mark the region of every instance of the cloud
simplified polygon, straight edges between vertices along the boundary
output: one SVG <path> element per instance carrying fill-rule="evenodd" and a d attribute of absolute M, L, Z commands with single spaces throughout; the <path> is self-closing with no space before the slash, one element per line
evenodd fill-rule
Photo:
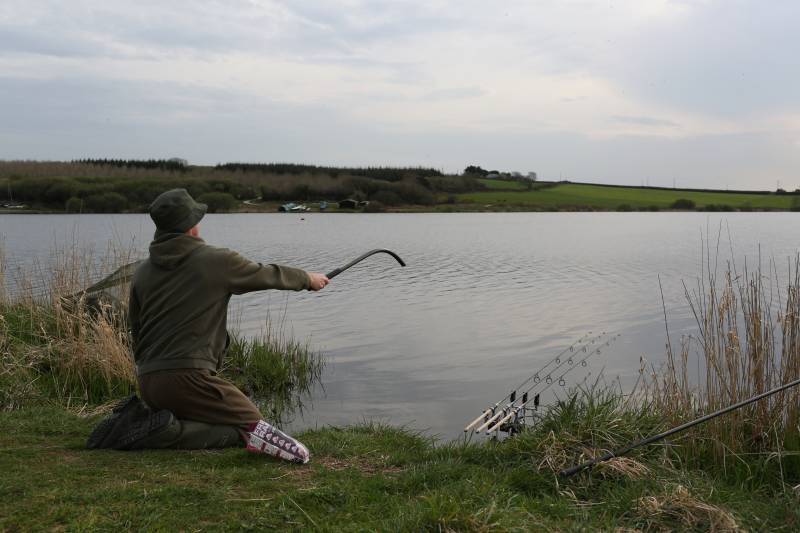
<path fill-rule="evenodd" d="M 665 120 L 651 117 L 637 116 L 613 116 L 612 120 L 616 122 L 628 124 L 647 126 L 672 128 L 679 127 L 679 124 L 670 120 Z"/>
<path fill-rule="evenodd" d="M 472 86 L 474 87 L 465 87 L 447 88 L 429 92 L 422 96 L 423 100 L 435 101 L 477 98 L 485 95 L 488 93 L 479 87 Z"/>
<path fill-rule="evenodd" d="M 800 39 L 792 28 L 800 13 L 800 4 L 783 0 L 763 4 L 750 0 L 620 0 L 613 3 L 584 0 L 509 0 L 501 4 L 470 0 L 376 2 L 356 0 L 290 2 L 278 0 L 176 1 L 8 0 L 0 5 L 0 112 L 4 155 L 81 156 L 91 140 L 92 150 L 141 155 L 192 137 L 180 146 L 189 158 L 290 160 L 356 164 L 423 164 L 455 170 L 465 167 L 463 156 L 491 167 L 539 170 L 541 174 L 569 171 L 590 178 L 628 179 L 647 165 L 688 176 L 687 161 L 696 161 L 696 176 L 719 175 L 711 165 L 758 182 L 766 174 L 790 175 L 797 158 L 799 73 L 793 56 Z M 720 154 L 726 146 L 752 158 L 733 166 L 726 158 L 693 153 L 703 145 L 710 154 Z M 633 150 L 643 160 L 636 170 L 614 158 L 629 160 Z M 753 139 L 751 148 L 739 140 Z"/>
<path fill-rule="evenodd" d="M 751 120 L 760 113 L 788 108 L 797 110 L 800 85 L 800 71 L 796 67 L 796 51 L 800 45 L 800 35 L 795 29 L 800 16 L 800 3 L 789 1 L 762 2 L 751 0 L 731 2 L 717 0 L 687 4 L 682 16 L 672 19 L 655 21 L 626 36 L 619 55 L 608 55 L 604 61 L 609 76 L 617 79 L 635 95 L 652 103 L 702 114 L 722 116 L 740 120 Z"/>

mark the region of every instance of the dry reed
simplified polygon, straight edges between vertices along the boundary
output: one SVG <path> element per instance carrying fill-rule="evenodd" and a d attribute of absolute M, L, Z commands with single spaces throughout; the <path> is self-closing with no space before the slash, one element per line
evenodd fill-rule
<path fill-rule="evenodd" d="M 718 245 L 714 254 L 706 243 L 703 255 L 704 272 L 693 289 L 684 284 L 685 296 L 697 325 L 698 335 L 681 338 L 680 348 L 674 349 L 668 339 L 666 366 L 659 372 L 653 371 L 648 393 L 655 406 L 674 425 L 746 399 L 798 378 L 800 373 L 800 256 L 788 261 L 788 284 L 781 286 L 777 265 L 772 260 L 766 273 L 762 267 L 760 256 L 755 270 L 746 266 L 739 272 L 733 259 L 726 261 L 720 274 Z M 793 388 L 713 420 L 692 431 L 693 445 L 696 449 L 711 448 L 713 458 L 723 461 L 744 454 L 776 454 L 779 459 L 785 451 L 798 445 L 798 404 L 800 389 Z"/>
<path fill-rule="evenodd" d="M 644 523 L 643 531 L 686 531 L 737 532 L 742 530 L 730 512 L 714 505 L 704 502 L 693 496 L 687 488 L 681 485 L 676 485 L 669 488 L 659 495 L 642 497 L 637 500 L 634 512 L 639 521 Z"/>
<path fill-rule="evenodd" d="M 102 255 L 91 248 L 82 248 L 73 241 L 55 247 L 46 261 L 13 267 L 8 299 L 0 300 L 0 409 L 19 408 L 32 401 L 52 399 L 83 412 L 93 406 L 133 392 L 137 382 L 126 321 L 128 281 L 136 265 L 133 250 L 111 245 Z M 308 394 L 319 379 L 322 371 L 322 357 L 307 346 L 283 335 L 283 328 L 273 329 L 268 325 L 261 337 L 247 338 L 234 333 L 226 371 L 231 379 L 259 400 L 275 421 L 303 406 L 302 397 Z M 0 276 L 8 270 L 4 262 L 0 262 Z M 101 277 L 104 283 L 94 285 Z"/>
<path fill-rule="evenodd" d="M 98 262 L 94 250 L 81 248 L 73 244 L 55 248 L 47 260 L 26 266 L 17 265 L 12 274 L 12 281 L 0 303 L 0 330 L 2 334 L 0 368 L 0 379 L 4 386 L 0 398 L 3 408 L 18 408 L 31 399 L 51 398 L 69 406 L 79 406 L 121 396 L 135 388 L 135 374 L 122 312 L 127 292 L 124 286 L 99 295 L 87 295 L 81 290 L 97 280 L 99 273 L 130 260 L 131 252 L 112 247 Z M 8 272 L 7 263 L 3 260 L 0 272 Z"/>

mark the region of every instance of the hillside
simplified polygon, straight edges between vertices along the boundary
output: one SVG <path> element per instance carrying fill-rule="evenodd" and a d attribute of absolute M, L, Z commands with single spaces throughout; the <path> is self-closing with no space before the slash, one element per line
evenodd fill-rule
<path fill-rule="evenodd" d="M 724 191 L 639 187 L 563 182 L 533 182 L 526 179 L 482 179 L 472 175 L 446 175 L 435 169 L 417 167 L 403 168 L 383 167 L 341 168 L 291 164 L 257 164 L 229 163 L 213 166 L 196 166 L 156 160 L 142 161 L 104 160 L 67 162 L 0 161 L 0 212 L 38 212 L 100 213 L 145 212 L 149 203 L 162 191 L 177 187 L 185 188 L 198 200 L 208 204 L 210 212 L 274 212 L 283 202 L 306 203 L 313 211 L 324 200 L 334 212 L 338 202 L 348 199 L 357 200 L 365 211 L 437 211 L 444 212 L 475 211 L 581 211 L 589 210 L 622 211 L 693 210 L 711 211 L 800 210 L 800 193 L 780 191 Z"/>
<path fill-rule="evenodd" d="M 536 183 L 531 190 L 526 190 L 525 185 L 517 181 L 479 180 L 488 190 L 458 194 L 458 203 L 479 205 L 485 208 L 516 210 L 636 210 L 693 209 L 714 211 L 753 210 L 788 210 L 800 207 L 800 195 L 792 193 L 717 191 L 639 187 L 554 182 Z M 687 200 L 694 204 L 678 205 L 674 205 L 677 200 Z"/>

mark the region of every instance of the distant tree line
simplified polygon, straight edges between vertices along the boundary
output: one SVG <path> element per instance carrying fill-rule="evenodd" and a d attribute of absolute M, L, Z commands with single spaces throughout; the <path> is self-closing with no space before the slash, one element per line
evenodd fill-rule
<path fill-rule="evenodd" d="M 186 172 L 187 166 L 183 160 L 177 159 L 151 159 L 143 160 L 121 159 L 94 159 L 89 158 L 74 160 L 73 163 L 85 164 L 97 166 L 107 166 L 125 168 L 157 169 L 176 172 Z"/>
<path fill-rule="evenodd" d="M 0 163 L 0 200 L 20 201 L 36 207 L 67 210 L 73 212 L 143 212 L 158 194 L 172 188 L 185 188 L 198 200 L 208 204 L 210 211 L 227 211 L 236 208 L 242 200 L 261 198 L 267 201 L 338 201 L 346 199 L 367 200 L 386 206 L 407 205 L 430 205 L 452 197 L 456 193 L 480 190 L 484 188 L 474 176 L 444 175 L 436 169 L 412 168 L 370 168 L 358 169 L 275 164 L 249 165 L 246 171 L 234 164 L 213 167 L 191 166 L 169 171 L 155 160 L 152 167 L 125 167 L 125 160 L 89 159 L 68 163 L 36 163 L 30 162 Z M 291 172 L 277 173 L 278 169 L 291 169 Z M 299 169 L 314 170 L 299 173 Z"/>
<path fill-rule="evenodd" d="M 172 188 L 186 188 L 198 201 L 211 194 L 209 206 L 211 211 L 232 209 L 241 200 L 256 197 L 258 193 L 253 186 L 230 180 L 204 180 L 189 178 L 166 179 L 162 178 L 111 178 L 95 177 L 71 178 L 49 177 L 26 177 L 16 179 L 10 178 L 6 186 L 0 190 L 0 199 L 12 199 L 45 208 L 62 209 L 73 212 L 109 213 L 127 211 L 143 212 L 159 193 Z"/>
<path fill-rule="evenodd" d="M 477 176 L 484 177 L 488 176 L 491 172 L 498 173 L 497 171 L 492 171 L 486 170 L 479 166 L 475 165 L 468 165 L 464 170 L 464 174 Z"/>
<path fill-rule="evenodd" d="M 219 169 L 244 172 L 252 172 L 256 171 L 281 175 L 323 174 L 336 178 L 341 176 L 364 177 L 394 182 L 409 178 L 432 177 L 439 177 L 444 175 L 438 169 L 418 167 L 334 167 L 285 163 L 225 163 L 215 166 Z"/>
<path fill-rule="evenodd" d="M 460 176 L 439 176 L 408 178 L 398 181 L 392 181 L 356 176 L 334 179 L 329 176 L 325 177 L 304 175 L 289 179 L 268 180 L 260 186 L 261 199 L 268 201 L 311 201 L 330 200 L 337 201 L 347 199 L 375 201 L 387 206 L 410 205 L 432 205 L 436 203 L 438 194 L 452 194 L 480 190 L 484 188 L 475 178 Z"/>

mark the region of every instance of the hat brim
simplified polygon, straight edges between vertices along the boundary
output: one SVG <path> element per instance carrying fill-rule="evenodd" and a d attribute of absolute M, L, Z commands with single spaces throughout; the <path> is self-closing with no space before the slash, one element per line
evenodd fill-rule
<path fill-rule="evenodd" d="M 195 202 L 195 206 L 192 206 L 190 215 L 182 221 L 179 224 L 175 229 L 180 232 L 186 232 L 200 222 L 206 213 L 208 208 L 207 204 L 199 203 Z"/>

